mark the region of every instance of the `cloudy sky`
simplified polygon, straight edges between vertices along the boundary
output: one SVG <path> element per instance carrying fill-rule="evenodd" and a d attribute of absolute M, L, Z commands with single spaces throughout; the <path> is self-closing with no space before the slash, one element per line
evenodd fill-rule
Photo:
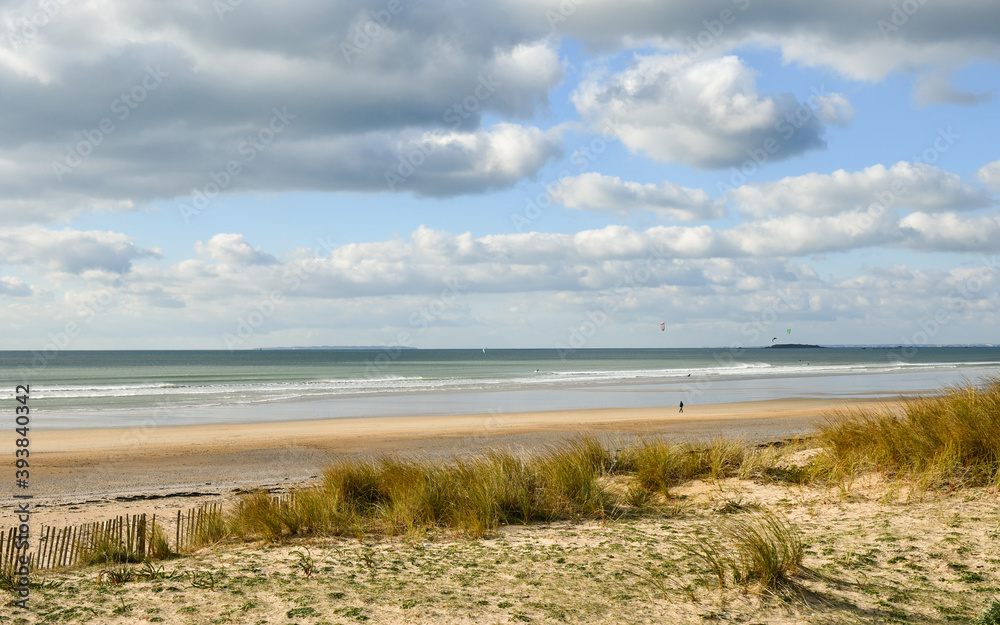
<path fill-rule="evenodd" d="M 811 343 L 1000 343 L 1000 114 L 1000 4 L 989 0 L 802 2 L 798 0 L 374 0 L 281 2 L 269 0 L 32 0 L 0 3 L 0 325 L 5 349 L 230 348 L 307 345 L 405 345 L 417 347 L 673 347 L 769 344 L 774 336 Z"/>

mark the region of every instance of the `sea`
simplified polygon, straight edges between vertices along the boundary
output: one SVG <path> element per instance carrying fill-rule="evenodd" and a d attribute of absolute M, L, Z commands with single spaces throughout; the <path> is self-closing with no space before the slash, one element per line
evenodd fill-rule
<path fill-rule="evenodd" d="M 148 427 L 213 423 L 247 423 L 306 419 L 499 413 L 590 408 L 637 408 L 793 398 L 886 398 L 936 393 L 949 387 L 1000 377 L 1000 346 L 786 346 L 779 348 L 619 349 L 403 349 L 399 348 L 275 349 L 236 351 L 0 351 L 0 378 L 6 381 L 5 397 L 12 401 L 19 384 L 28 385 L 33 427 L 45 429 Z"/>

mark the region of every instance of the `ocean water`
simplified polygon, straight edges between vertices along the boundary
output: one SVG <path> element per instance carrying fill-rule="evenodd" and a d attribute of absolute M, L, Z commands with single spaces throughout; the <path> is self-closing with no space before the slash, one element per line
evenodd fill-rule
<path fill-rule="evenodd" d="M 1000 347 L 969 347 L 847 347 L 766 349 L 586 349 L 565 351 L 551 349 L 413 350 L 385 349 L 221 351 L 67 351 L 49 355 L 35 352 L 0 352 L 0 374 L 7 382 L 6 397 L 13 398 L 15 384 L 30 384 L 34 427 L 53 428 L 159 426 L 198 423 L 234 423 L 319 418 L 491 413 L 562 409 L 632 407 L 762 400 L 789 397 L 895 397 L 901 394 L 928 393 L 950 385 L 1000 376 Z"/>

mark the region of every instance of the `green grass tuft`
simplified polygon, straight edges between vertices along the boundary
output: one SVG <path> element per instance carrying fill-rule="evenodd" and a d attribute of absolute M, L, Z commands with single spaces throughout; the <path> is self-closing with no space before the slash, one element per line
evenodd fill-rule
<path fill-rule="evenodd" d="M 1000 378 L 994 378 L 981 386 L 969 385 L 952 389 L 942 396 L 907 400 L 901 415 L 888 409 L 855 411 L 835 415 L 819 432 L 819 441 L 827 451 L 819 466 L 826 477 L 837 480 L 867 471 L 877 471 L 890 478 L 906 478 L 930 486 L 1000 485 Z"/>

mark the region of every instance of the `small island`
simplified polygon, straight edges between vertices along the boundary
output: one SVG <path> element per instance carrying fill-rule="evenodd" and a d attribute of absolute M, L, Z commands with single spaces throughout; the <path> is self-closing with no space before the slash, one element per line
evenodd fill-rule
<path fill-rule="evenodd" d="M 767 346 L 767 348 L 818 348 L 825 349 L 825 347 L 819 345 L 807 344 L 775 344 Z"/>

